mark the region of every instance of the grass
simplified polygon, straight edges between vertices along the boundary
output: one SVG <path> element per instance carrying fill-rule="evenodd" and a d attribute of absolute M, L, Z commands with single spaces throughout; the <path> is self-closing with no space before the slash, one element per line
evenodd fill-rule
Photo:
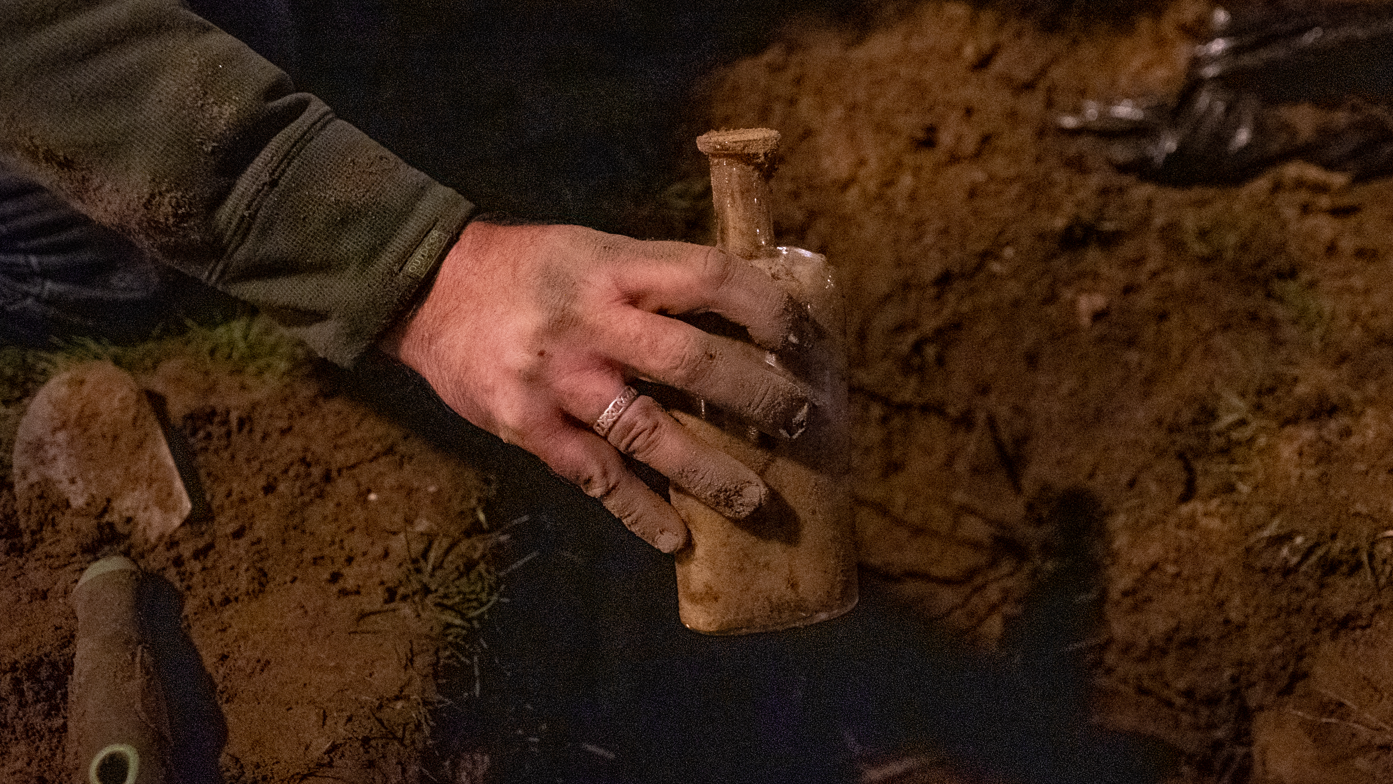
<path fill-rule="evenodd" d="M 69 342 L 50 353 L 49 366 L 55 373 L 78 363 L 95 360 L 106 360 L 135 374 L 153 371 L 162 361 L 177 356 L 187 357 L 206 362 L 210 367 L 271 380 L 283 378 L 296 368 L 305 364 L 310 356 L 308 349 L 298 341 L 288 336 L 266 317 L 244 316 L 210 326 L 190 324 L 185 331 L 132 345 L 118 345 L 99 340 L 81 339 Z"/>
<path fill-rule="evenodd" d="M 211 325 L 188 324 L 183 331 L 158 335 L 149 340 L 133 344 L 118 344 L 99 339 L 83 338 L 58 343 L 51 350 L 8 346 L 0 347 L 0 476 L 9 476 L 15 435 L 30 398 L 51 378 L 67 369 L 89 361 L 106 360 L 136 375 L 151 372 L 163 361 L 180 356 L 204 364 L 208 369 L 241 374 L 274 383 L 308 363 L 310 351 L 264 316 L 246 315 Z"/>
<path fill-rule="evenodd" d="M 90 361 L 106 360 L 135 375 L 151 372 L 163 361 L 181 356 L 206 365 L 208 369 L 241 374 L 271 382 L 281 379 L 308 363 L 310 351 L 264 316 L 246 315 L 211 325 L 188 324 L 183 331 L 158 335 L 146 341 L 133 344 L 118 344 L 99 339 L 81 338 L 58 343 L 51 350 L 8 346 L 0 347 L 0 475 L 9 476 L 15 435 L 29 400 L 49 379 L 69 368 Z"/>
<path fill-rule="evenodd" d="M 60 342 L 50 349 L 35 349 L 10 346 L 0 347 L 0 405 L 10 406 L 31 396 L 50 378 L 75 365 L 90 361 L 106 360 L 134 374 L 152 372 L 161 362 L 174 357 L 186 357 L 205 362 L 212 368 L 273 380 L 283 377 L 306 363 L 310 355 L 308 349 L 265 317 L 248 315 L 211 325 L 190 324 L 181 332 L 166 334 L 136 344 L 118 344 L 99 339 L 81 338 Z"/>
<path fill-rule="evenodd" d="M 439 635 L 446 645 L 446 654 L 461 662 L 465 660 L 475 632 L 479 629 L 488 610 L 499 600 L 499 577 L 489 564 L 481 559 L 477 547 L 467 545 L 471 540 L 438 535 L 426 537 L 418 552 L 414 550 L 411 538 L 407 539 L 408 561 L 403 570 L 403 581 L 407 600 L 419 616 L 434 623 Z"/>

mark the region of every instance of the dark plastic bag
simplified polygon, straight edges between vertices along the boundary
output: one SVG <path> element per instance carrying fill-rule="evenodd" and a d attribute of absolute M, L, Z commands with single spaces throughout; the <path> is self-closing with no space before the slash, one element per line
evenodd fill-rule
<path fill-rule="evenodd" d="M 1195 48 L 1182 89 L 1170 99 L 1128 99 L 1112 102 L 1086 101 L 1078 112 L 1057 118 L 1061 129 L 1108 138 L 1113 164 L 1150 179 L 1177 185 L 1242 181 L 1284 160 L 1301 159 L 1361 179 L 1393 173 L 1393 113 L 1387 105 L 1393 97 L 1393 8 L 1385 6 L 1335 5 L 1312 9 L 1266 6 L 1241 12 L 1214 11 L 1210 38 Z M 1295 104 L 1319 104 L 1325 112 L 1314 128 L 1291 121 L 1285 110 Z"/>

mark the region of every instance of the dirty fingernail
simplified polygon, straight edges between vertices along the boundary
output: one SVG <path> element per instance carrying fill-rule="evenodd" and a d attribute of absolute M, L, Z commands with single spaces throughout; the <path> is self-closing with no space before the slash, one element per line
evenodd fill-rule
<path fill-rule="evenodd" d="M 783 348 L 793 350 L 803 348 L 814 344 L 814 323 L 806 311 L 806 307 L 801 307 L 791 314 L 789 328 L 785 335 Z"/>
<path fill-rule="evenodd" d="M 769 490 L 763 482 L 756 480 L 734 486 L 712 495 L 706 502 L 725 517 L 737 520 L 747 519 L 763 506 L 769 497 Z"/>
<path fill-rule="evenodd" d="M 758 482 L 749 484 L 742 488 L 731 511 L 734 519 L 743 519 L 753 514 L 764 505 L 769 495 L 768 487 L 762 482 Z"/>
<path fill-rule="evenodd" d="M 669 531 L 663 531 L 656 535 L 653 544 L 661 551 L 665 553 L 672 553 L 679 549 L 685 542 L 685 537 L 680 536 L 676 533 Z"/>
<path fill-rule="evenodd" d="M 810 415 L 811 403 L 806 403 L 798 409 L 785 427 L 780 429 L 780 435 L 785 438 L 791 440 L 798 438 L 806 429 Z"/>

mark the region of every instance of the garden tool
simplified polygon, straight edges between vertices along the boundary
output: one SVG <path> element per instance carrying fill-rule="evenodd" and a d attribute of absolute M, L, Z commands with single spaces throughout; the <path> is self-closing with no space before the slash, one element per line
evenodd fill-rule
<path fill-rule="evenodd" d="M 188 519 L 193 505 L 158 417 L 147 396 L 130 375 L 107 361 L 80 364 L 48 380 L 34 397 L 17 430 L 13 459 L 16 493 L 22 499 L 38 491 L 41 484 L 47 484 L 77 512 L 105 516 L 121 527 L 131 523 L 133 530 L 120 530 L 148 543 L 156 541 Z"/>
<path fill-rule="evenodd" d="M 1212 12 L 1210 36 L 1194 48 L 1180 91 L 1169 97 L 1109 101 L 1086 100 L 1078 111 L 1058 117 L 1059 128 L 1106 138 L 1113 164 L 1147 178 L 1177 186 L 1237 182 L 1253 177 L 1269 167 L 1291 160 L 1302 160 L 1361 180 L 1393 173 L 1393 120 L 1389 120 L 1388 105 L 1393 98 L 1393 7 L 1363 3 L 1321 3 L 1298 7 L 1281 4 L 1244 7 L 1231 12 L 1221 7 Z M 1319 122 L 1292 120 L 1284 110 L 1298 104 L 1320 105 Z"/>
<path fill-rule="evenodd" d="M 82 575 L 71 597 L 78 620 L 74 669 L 69 688 L 69 751 L 73 765 L 85 784 L 161 784 L 167 780 L 167 755 L 170 736 L 164 702 L 151 654 L 141 637 L 136 597 L 142 574 L 134 562 L 124 556 L 111 556 L 95 562 Z"/>

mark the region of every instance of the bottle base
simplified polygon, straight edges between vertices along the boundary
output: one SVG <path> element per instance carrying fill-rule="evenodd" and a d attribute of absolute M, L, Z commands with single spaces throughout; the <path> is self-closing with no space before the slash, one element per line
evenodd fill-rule
<path fill-rule="evenodd" d="M 813 613 L 791 617 L 782 617 L 759 623 L 749 623 L 738 626 L 705 626 L 699 623 L 692 623 L 683 618 L 683 625 L 690 630 L 708 636 L 735 636 L 784 631 L 809 626 L 840 617 L 855 608 L 859 601 L 859 595 L 855 594 L 848 601 L 834 608 Z"/>

